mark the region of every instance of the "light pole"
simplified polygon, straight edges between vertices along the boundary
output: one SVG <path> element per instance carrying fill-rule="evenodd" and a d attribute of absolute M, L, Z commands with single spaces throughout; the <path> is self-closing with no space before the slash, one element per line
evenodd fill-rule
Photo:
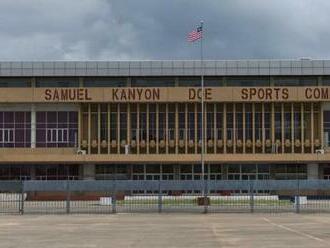
<path fill-rule="evenodd" d="M 204 107 L 204 73 L 203 52 L 203 35 L 204 37 L 203 30 L 203 21 L 200 22 L 201 33 L 200 52 L 201 72 L 201 158 L 202 176 L 203 188 L 202 192 L 203 196 L 204 210 L 205 214 L 207 211 L 207 203 L 208 205 L 207 198 L 207 182 L 205 179 L 205 163 L 204 159 L 205 149 L 205 136 Z"/>

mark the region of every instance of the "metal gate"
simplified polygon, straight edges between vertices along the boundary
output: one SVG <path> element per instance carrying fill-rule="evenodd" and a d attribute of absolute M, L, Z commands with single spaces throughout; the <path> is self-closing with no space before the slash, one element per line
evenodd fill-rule
<path fill-rule="evenodd" d="M 22 214 L 24 209 L 24 203 L 26 196 L 27 195 L 23 193 L 23 183 L 19 181 L 0 181 L 0 214 Z"/>

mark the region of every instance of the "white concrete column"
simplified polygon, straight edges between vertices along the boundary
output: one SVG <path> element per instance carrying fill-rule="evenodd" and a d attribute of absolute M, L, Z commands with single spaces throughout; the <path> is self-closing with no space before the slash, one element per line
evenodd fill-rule
<path fill-rule="evenodd" d="M 95 180 L 95 165 L 93 164 L 85 164 L 83 165 L 82 176 L 83 180 Z"/>
<path fill-rule="evenodd" d="M 307 179 L 319 179 L 319 165 L 317 164 L 307 164 Z"/>
<path fill-rule="evenodd" d="M 31 148 L 35 148 L 36 146 L 36 108 L 35 104 L 31 104 Z"/>

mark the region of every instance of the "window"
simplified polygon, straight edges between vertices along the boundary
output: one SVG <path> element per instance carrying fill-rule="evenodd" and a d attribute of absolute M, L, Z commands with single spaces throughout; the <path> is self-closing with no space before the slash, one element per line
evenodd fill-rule
<path fill-rule="evenodd" d="M 224 86 L 224 82 L 223 78 L 219 77 L 204 77 L 204 85 L 208 87 L 215 87 Z"/>
<path fill-rule="evenodd" d="M 63 111 L 55 112 L 57 111 L 51 111 L 47 112 L 37 112 L 36 117 L 37 121 L 36 126 L 36 133 L 37 147 L 77 147 L 78 123 L 78 113 L 74 111 L 69 112 Z"/>
<path fill-rule="evenodd" d="M 0 138 L 0 142 L 9 143 L 13 143 L 14 141 L 14 129 L 12 128 L 6 128 L 1 130 Z"/>
<path fill-rule="evenodd" d="M 269 77 L 263 78 L 245 77 L 228 77 L 227 80 L 227 86 L 232 87 L 250 87 L 254 86 L 256 87 L 269 86 L 270 84 L 270 79 Z"/>
<path fill-rule="evenodd" d="M 262 106 L 261 104 L 256 104 L 255 107 L 255 139 L 257 140 L 261 140 L 262 138 Z"/>
<path fill-rule="evenodd" d="M 52 128 L 47 130 L 47 142 L 64 143 L 70 142 L 69 141 L 69 135 L 68 137 L 69 129 L 67 128 Z"/>
<path fill-rule="evenodd" d="M 9 111 L 5 112 L 0 112 L 0 147 L 30 147 L 31 143 L 31 125 L 30 121 L 31 113 L 29 112 L 12 112 Z"/>
<path fill-rule="evenodd" d="M 253 121 L 252 108 L 252 104 L 245 104 L 245 135 L 246 140 L 252 141 L 253 131 Z M 255 117 L 256 119 L 256 114 Z"/>
<path fill-rule="evenodd" d="M 154 104 L 149 104 L 149 138 L 148 136 L 149 141 L 152 140 L 156 140 L 156 109 L 156 105 Z"/>
<path fill-rule="evenodd" d="M 217 132 L 216 131 L 217 135 L 217 139 L 220 140 L 223 138 L 223 105 L 221 104 L 217 104 L 216 109 L 217 110 L 216 114 L 216 118 Z"/>
<path fill-rule="evenodd" d="M 179 77 L 178 84 L 178 86 L 185 87 L 201 87 L 201 77 Z M 223 86 L 224 82 L 222 77 L 204 77 L 204 86 L 211 87 L 216 87 Z"/>
<path fill-rule="evenodd" d="M 324 142 L 325 146 L 330 146 L 330 111 L 325 111 L 323 112 L 324 118 L 323 124 L 324 126 Z"/>
<path fill-rule="evenodd" d="M 120 113 L 120 117 L 119 115 L 120 121 L 120 140 L 122 141 L 127 139 L 127 105 L 125 104 L 121 104 L 119 105 Z"/>
<path fill-rule="evenodd" d="M 75 165 L 39 165 L 35 166 L 35 179 L 38 180 L 75 180 L 79 179 L 79 166 Z"/>
<path fill-rule="evenodd" d="M 185 126 L 185 105 L 183 104 L 179 104 L 178 109 L 178 118 L 179 122 L 178 120 L 179 130 L 178 129 L 179 138 L 180 140 L 184 140 L 186 135 L 185 134 L 186 131 Z"/>
<path fill-rule="evenodd" d="M 131 125 L 131 129 L 130 127 L 131 133 L 131 139 L 135 141 L 136 141 L 137 137 L 137 108 L 136 104 L 130 104 L 130 108 L 131 122 L 130 121 Z"/>
<path fill-rule="evenodd" d="M 317 78 L 315 77 L 275 77 L 274 80 L 274 85 L 277 86 L 316 86 L 317 84 Z"/>
<path fill-rule="evenodd" d="M 275 175 L 275 179 L 280 180 L 289 180 L 306 179 L 307 177 L 307 168 L 306 164 L 287 164 L 289 165 L 283 164 L 275 164 L 272 166 L 272 170 Z"/>
<path fill-rule="evenodd" d="M 193 169 L 192 171 L 193 168 L 192 165 L 188 165 L 182 164 L 184 165 L 180 165 L 180 180 L 192 180 Z"/>
<path fill-rule="evenodd" d="M 222 178 L 222 166 L 219 164 L 213 164 L 208 166 L 210 166 L 210 178 L 208 179 L 213 180 L 221 180 Z"/>
<path fill-rule="evenodd" d="M 91 78 L 93 77 L 88 77 L 84 79 L 84 87 L 126 87 L 126 83 L 127 79 L 123 78 L 113 78 L 99 77 Z"/>
<path fill-rule="evenodd" d="M 173 87 L 175 86 L 175 82 L 174 78 L 165 77 L 157 78 L 152 78 L 146 77 L 148 78 L 133 78 L 131 84 L 132 87 Z"/>
<path fill-rule="evenodd" d="M 127 180 L 128 178 L 128 172 L 127 174 L 128 165 L 124 164 L 100 164 L 95 166 L 96 178 L 98 180 Z"/>
<path fill-rule="evenodd" d="M 30 166 L 22 165 L 1 165 L 0 170 L 0 180 L 27 180 L 31 179 L 30 176 L 31 175 L 30 170 Z"/>
<path fill-rule="evenodd" d="M 161 141 L 165 141 L 166 137 L 166 124 L 167 120 L 166 113 L 166 106 L 165 104 L 161 104 L 159 105 L 159 109 L 158 126 L 159 124 L 158 129 L 159 140 Z"/>
<path fill-rule="evenodd" d="M 188 136 L 188 140 L 190 143 L 190 141 L 194 142 L 195 138 L 195 105 L 191 104 L 188 104 L 188 121 L 187 119 L 188 125 L 188 131 L 187 129 Z"/>
<path fill-rule="evenodd" d="M 141 104 L 140 107 L 140 113 L 139 118 L 140 118 L 139 122 L 140 128 L 140 134 L 139 132 L 140 141 L 146 141 L 147 131 L 147 109 L 146 104 Z"/>
<path fill-rule="evenodd" d="M 209 140 L 214 139 L 214 105 L 212 104 L 207 104 L 206 107 L 206 120 L 207 118 L 206 125 L 206 139 Z"/>
<path fill-rule="evenodd" d="M 188 78 L 180 77 L 179 80 L 179 86 L 186 87 L 200 87 L 201 85 L 201 79 L 200 77 L 196 77 Z"/>
<path fill-rule="evenodd" d="M 242 110 L 243 112 L 242 105 L 243 104 L 236 104 L 236 109 L 235 132 L 235 136 L 236 140 L 241 140 L 242 142 L 243 136 L 243 115 Z"/>
<path fill-rule="evenodd" d="M 146 180 L 160 180 L 160 165 L 155 165 L 149 164 L 151 165 L 146 165 Z"/>
<path fill-rule="evenodd" d="M 168 136 L 169 140 L 175 140 L 175 105 L 173 104 L 169 104 L 168 107 Z"/>
<path fill-rule="evenodd" d="M 31 87 L 31 82 L 29 78 L 0 78 L 0 87 Z"/>
<path fill-rule="evenodd" d="M 228 104 L 227 107 L 227 111 L 226 115 L 227 121 L 227 140 L 232 140 L 233 138 L 233 106 L 232 104 Z"/>
<path fill-rule="evenodd" d="M 38 78 L 36 83 L 36 87 L 75 87 L 79 87 L 79 82 L 78 78 Z"/>
<path fill-rule="evenodd" d="M 162 165 L 162 180 L 174 180 L 174 165 Z"/>
<path fill-rule="evenodd" d="M 269 104 L 264 104 L 264 131 L 265 139 L 271 139 L 271 109 L 271 105 Z"/>

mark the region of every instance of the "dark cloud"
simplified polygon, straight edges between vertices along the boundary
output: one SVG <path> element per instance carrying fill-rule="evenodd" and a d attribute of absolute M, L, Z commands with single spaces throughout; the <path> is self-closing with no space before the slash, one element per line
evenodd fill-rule
<path fill-rule="evenodd" d="M 186 34 L 197 26 L 202 18 L 205 23 L 205 37 L 204 44 L 205 58 L 212 59 L 265 58 L 296 58 L 300 57 L 327 58 L 330 54 L 330 31 L 328 27 L 330 22 L 330 2 L 323 0 L 173 0 L 81 0 L 77 1 L 69 0 L 0 0 L 0 60 L 77 60 L 90 59 L 94 60 L 153 59 L 199 59 L 199 43 L 186 43 Z"/>

